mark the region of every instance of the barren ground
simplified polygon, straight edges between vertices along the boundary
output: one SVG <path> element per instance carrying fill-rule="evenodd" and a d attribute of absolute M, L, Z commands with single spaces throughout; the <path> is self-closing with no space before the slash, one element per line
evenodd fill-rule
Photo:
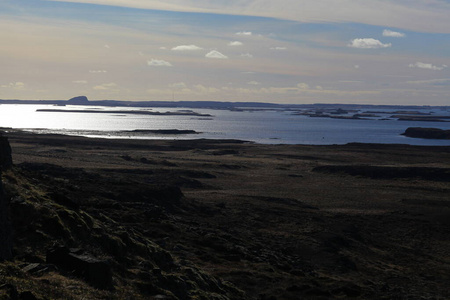
<path fill-rule="evenodd" d="M 68 233 L 51 232 L 43 225 L 42 216 L 33 214 L 34 225 L 25 225 L 16 208 L 11 217 L 16 230 L 16 259 L 1 268 L 0 280 L 14 284 L 19 292 L 29 290 L 38 298 L 61 297 L 111 299 L 151 299 L 156 297 L 174 299 L 449 299 L 450 273 L 450 148 L 398 145 L 352 144 L 337 146 L 265 145 L 219 140 L 163 141 L 110 140 L 9 132 L 8 136 L 12 147 L 15 167 L 2 175 L 12 198 L 20 197 L 39 214 L 46 207 L 56 213 Z M 20 267 L 33 262 L 45 264 L 45 251 L 54 243 L 85 249 L 112 262 L 114 289 L 105 291 L 97 290 L 55 267 L 36 274 L 25 274 Z M 155 255 L 136 250 L 135 241 L 171 255 L 174 264 L 167 268 Z M 88 215 L 93 221 L 84 233 L 78 231 L 79 225 L 72 225 L 63 217 L 74 212 L 79 216 Z M 109 247 L 97 241 L 107 235 L 121 246 Z M 193 269 L 203 280 L 190 278 Z M 64 293 L 68 284 L 73 291 Z M 217 289 L 210 282 L 219 282 Z"/>

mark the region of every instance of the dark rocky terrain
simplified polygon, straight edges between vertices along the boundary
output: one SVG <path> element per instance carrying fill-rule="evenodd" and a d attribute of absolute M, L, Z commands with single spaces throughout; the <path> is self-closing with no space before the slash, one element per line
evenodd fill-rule
<path fill-rule="evenodd" d="M 2 172 L 3 188 L 9 204 L 14 239 L 13 258 L 0 263 L 0 299 L 407 299 L 448 299 L 450 274 L 450 182 L 450 148 L 397 145 L 351 144 L 338 146 L 260 145 L 231 140 L 154 141 L 93 139 L 51 135 L 36 135 L 11 131 L 7 135 L 11 144 L 14 166 Z"/>

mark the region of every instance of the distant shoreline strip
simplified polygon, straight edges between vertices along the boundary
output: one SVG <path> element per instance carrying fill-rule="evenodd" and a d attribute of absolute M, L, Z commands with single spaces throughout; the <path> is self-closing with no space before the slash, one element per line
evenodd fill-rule
<path fill-rule="evenodd" d="M 188 111 L 178 112 L 160 112 L 144 111 L 140 111 L 132 110 L 134 111 L 124 110 L 112 110 L 108 111 L 98 110 L 77 110 L 55 109 L 37 109 L 36 112 L 49 112 L 72 113 L 93 113 L 116 114 L 137 114 L 141 115 L 164 116 L 191 116 L 208 117 L 212 117 L 212 115 Z"/>

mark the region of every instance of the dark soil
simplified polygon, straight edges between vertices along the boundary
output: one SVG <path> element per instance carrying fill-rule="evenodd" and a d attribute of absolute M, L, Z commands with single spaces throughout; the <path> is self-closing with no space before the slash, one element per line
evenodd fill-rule
<path fill-rule="evenodd" d="M 449 299 L 450 254 L 450 148 L 397 145 L 353 144 L 339 146 L 261 145 L 236 141 L 205 140 L 171 141 L 108 140 L 61 136 L 34 135 L 11 131 L 8 135 L 12 147 L 14 167 L 3 173 L 4 188 L 11 201 L 11 217 L 14 228 L 14 260 L 0 264 L 0 299 L 12 299 L 12 294 L 28 293 L 39 299 L 437 299 Z M 56 245 L 82 250 L 93 259 L 107 261 L 112 273 L 112 288 L 98 289 L 82 276 L 46 260 L 46 252 Z"/>

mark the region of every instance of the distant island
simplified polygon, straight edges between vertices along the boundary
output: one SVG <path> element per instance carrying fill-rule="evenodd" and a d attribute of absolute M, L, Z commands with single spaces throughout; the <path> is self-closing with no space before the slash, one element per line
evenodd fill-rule
<path fill-rule="evenodd" d="M 89 105 L 89 101 L 87 97 L 85 96 L 78 96 L 73 98 L 72 98 L 67 101 L 68 104 L 77 105 Z"/>
<path fill-rule="evenodd" d="M 183 116 L 195 116 L 206 117 L 210 117 L 213 115 L 207 114 L 198 113 L 191 111 L 187 111 L 165 112 L 157 112 L 138 110 L 81 110 L 59 109 L 37 109 L 36 112 L 48 112 L 71 113 L 86 113 L 121 114 L 132 114 L 147 115 L 166 116 L 170 115 Z"/>
<path fill-rule="evenodd" d="M 327 118 L 349 120 L 387 120 L 410 121 L 433 122 L 450 122 L 450 106 L 386 105 L 354 104 L 329 104 L 323 103 L 301 104 L 286 104 L 251 102 L 198 101 L 134 101 L 112 100 L 97 100 L 91 101 L 85 96 L 77 96 L 67 100 L 0 100 L 0 104 L 35 104 L 61 106 L 78 106 L 128 107 L 139 108 L 149 108 L 153 107 L 226 110 L 240 112 L 249 111 L 247 112 L 266 111 L 270 110 L 277 111 L 284 111 L 293 115 L 304 116 L 316 118 Z M 158 115 L 164 116 L 171 115 L 180 115 L 204 117 L 212 117 L 208 114 L 202 114 L 190 111 L 163 112 L 154 112 L 137 110 L 129 111 L 120 110 L 108 111 L 81 109 L 47 109 L 38 109 L 39 112 L 64 112 L 87 113 L 106 113 Z M 432 112 L 418 112 L 425 109 L 441 110 L 445 113 L 437 115 Z"/>
<path fill-rule="evenodd" d="M 89 100 L 87 96 L 77 96 L 67 100 L 12 100 L 0 99 L 0 104 L 31 104 L 54 105 L 60 106 L 69 105 L 99 106 L 114 107 L 146 107 L 199 108 L 224 109 L 241 110 L 280 109 L 292 110 L 295 114 L 296 109 L 311 109 L 311 113 L 316 109 L 318 113 L 323 112 L 323 117 L 328 114 L 335 115 L 343 114 L 357 110 L 368 109 L 377 109 L 381 111 L 388 109 L 398 109 L 404 111 L 408 111 L 418 109 L 428 109 L 430 108 L 448 110 L 450 106 L 430 106 L 426 105 L 422 106 L 416 105 L 381 105 L 359 104 L 332 104 L 322 103 L 300 104 L 283 104 L 255 102 L 237 102 L 215 101 L 135 101 L 113 100 Z M 400 110 L 394 113 L 400 114 Z"/>
<path fill-rule="evenodd" d="M 409 127 L 411 128 L 407 128 L 403 135 L 414 138 L 436 139 L 450 139 L 450 130 L 444 130 L 436 128 L 429 128 L 413 127 Z"/>

